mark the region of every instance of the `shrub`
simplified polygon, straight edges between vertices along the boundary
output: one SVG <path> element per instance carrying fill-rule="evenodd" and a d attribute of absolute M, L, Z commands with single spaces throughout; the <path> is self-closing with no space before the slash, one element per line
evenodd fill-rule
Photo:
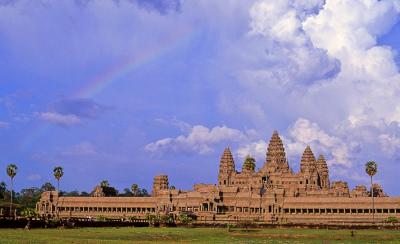
<path fill-rule="evenodd" d="M 174 218 L 172 214 L 171 216 L 170 214 L 168 215 L 161 215 L 159 218 L 159 220 L 160 224 L 165 225 L 170 225 L 174 224 L 175 220 L 174 222 Z"/>
<path fill-rule="evenodd" d="M 386 222 L 391 223 L 398 223 L 399 222 L 398 218 L 394 216 L 391 216 L 387 218 L 386 221 Z"/>
<path fill-rule="evenodd" d="M 179 220 L 182 224 L 189 225 L 193 222 L 194 218 L 193 220 L 193 217 L 185 213 L 184 213 L 179 216 Z"/>
<path fill-rule="evenodd" d="M 105 216 L 100 215 L 96 217 L 96 221 L 104 222 L 108 220 L 107 219 Z"/>
<path fill-rule="evenodd" d="M 156 215 L 152 215 L 150 214 L 146 216 L 146 218 L 150 226 L 155 226 L 159 224 L 160 222 L 160 217 Z"/>

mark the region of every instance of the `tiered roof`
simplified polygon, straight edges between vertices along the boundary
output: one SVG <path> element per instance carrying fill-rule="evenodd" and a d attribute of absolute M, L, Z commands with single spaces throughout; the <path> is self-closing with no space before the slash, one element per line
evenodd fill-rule
<path fill-rule="evenodd" d="M 317 168 L 319 172 L 328 172 L 328 167 L 325 159 L 323 155 L 320 155 L 318 158 L 317 162 L 316 163 Z"/>
<path fill-rule="evenodd" d="M 309 167 L 313 167 L 317 166 L 315 164 L 316 162 L 315 157 L 310 147 L 308 146 L 307 146 L 302 156 L 300 166 L 301 172 L 308 171 L 306 170 L 311 168 Z"/>
<path fill-rule="evenodd" d="M 233 157 L 229 147 L 225 148 L 222 157 L 221 155 L 220 164 L 220 170 L 225 170 L 230 173 L 235 171 L 235 165 Z"/>
<path fill-rule="evenodd" d="M 285 151 L 282 141 L 277 131 L 274 131 L 269 143 L 266 156 L 266 163 L 269 164 L 276 164 L 282 166 L 287 166 L 287 163 Z"/>

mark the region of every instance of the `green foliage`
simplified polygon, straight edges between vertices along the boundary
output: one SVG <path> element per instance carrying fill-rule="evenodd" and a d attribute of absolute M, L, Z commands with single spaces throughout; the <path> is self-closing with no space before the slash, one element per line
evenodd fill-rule
<path fill-rule="evenodd" d="M 38 216 L 36 210 L 33 208 L 24 208 L 21 212 L 21 216 L 25 217 L 26 218 L 30 219 L 34 218 Z"/>
<path fill-rule="evenodd" d="M 108 180 L 103 180 L 102 182 L 101 180 L 100 186 L 103 187 L 109 187 L 110 185 Z"/>
<path fill-rule="evenodd" d="M 159 221 L 160 223 L 165 225 L 169 225 L 174 223 L 174 220 L 173 215 L 167 214 L 169 215 L 163 215 L 159 216 Z"/>
<path fill-rule="evenodd" d="M 255 169 L 256 164 L 254 163 L 256 162 L 254 158 L 249 155 L 247 155 L 244 162 L 242 167 L 242 171 L 254 171 Z"/>
<path fill-rule="evenodd" d="M 236 225 L 232 224 L 227 224 L 227 231 L 230 232 L 231 232 L 232 229 L 236 227 Z"/>
<path fill-rule="evenodd" d="M 373 176 L 377 173 L 377 163 L 373 161 L 370 161 L 365 164 L 365 170 L 368 175 L 372 177 Z"/>
<path fill-rule="evenodd" d="M 16 202 L 27 208 L 35 208 L 36 206 L 36 204 L 39 200 L 43 191 L 41 189 L 34 187 L 30 188 L 22 189 L 16 198 Z"/>
<path fill-rule="evenodd" d="M 107 217 L 100 215 L 98 215 L 95 220 L 101 222 L 107 221 Z"/>
<path fill-rule="evenodd" d="M 110 185 L 108 181 L 109 180 L 104 180 L 100 182 L 100 187 L 101 187 L 103 192 L 106 197 L 111 197 L 118 196 L 118 190 L 115 188 L 111 186 Z"/>
<path fill-rule="evenodd" d="M 161 228 L 157 229 L 151 228 L 133 228 L 129 227 L 117 228 L 110 227 L 106 228 L 98 227 L 94 228 L 56 229 L 36 229 L 33 231 L 26 231 L 22 229 L 0 229 L 0 243 L 55 243 L 59 244 L 86 243 L 100 243 L 104 244 L 113 243 L 123 244 L 140 243 L 248 243 L 398 243 L 400 239 L 400 231 L 380 229 L 357 230 L 356 235 L 352 238 L 348 229 L 341 230 L 328 229 L 278 228 L 250 229 L 252 231 L 236 229 L 232 232 L 227 232 L 226 229 L 218 228 L 192 228 L 189 232 L 187 228 Z"/>
<path fill-rule="evenodd" d="M 138 192 L 139 188 L 137 184 L 132 184 L 131 187 L 131 191 L 133 195 L 133 196 L 137 196 L 138 194 Z"/>
<path fill-rule="evenodd" d="M 119 196 L 123 196 L 128 197 L 133 196 L 133 195 L 130 189 L 128 188 L 124 188 L 123 193 L 121 194 L 119 194 Z"/>
<path fill-rule="evenodd" d="M 17 173 L 18 167 L 14 164 L 9 164 L 6 169 L 7 174 L 11 179 L 15 177 Z"/>
<path fill-rule="evenodd" d="M 179 218 L 180 223 L 187 225 L 189 225 L 193 222 L 194 218 L 191 216 L 185 213 L 184 213 L 180 215 Z"/>
<path fill-rule="evenodd" d="M 54 168 L 53 171 L 54 175 L 57 180 L 60 180 L 64 173 L 63 170 L 63 168 L 59 166 L 58 166 Z"/>
<path fill-rule="evenodd" d="M 387 218 L 386 221 L 386 222 L 391 223 L 398 223 L 399 222 L 398 218 L 394 216 L 391 216 Z"/>
<path fill-rule="evenodd" d="M 160 222 L 160 217 L 157 215 L 148 214 L 146 217 L 146 219 L 150 225 L 154 226 L 155 225 L 159 224 Z"/>
<path fill-rule="evenodd" d="M 136 216 L 133 216 L 129 217 L 129 220 L 134 221 L 138 219 Z"/>
<path fill-rule="evenodd" d="M 0 182 L 0 199 L 4 199 L 5 197 L 6 191 L 7 193 L 7 188 L 5 187 L 7 187 L 5 182 Z"/>
<path fill-rule="evenodd" d="M 49 191 L 54 191 L 55 189 L 55 188 L 50 182 L 46 182 L 40 187 L 42 188 L 40 188 L 42 192 Z"/>

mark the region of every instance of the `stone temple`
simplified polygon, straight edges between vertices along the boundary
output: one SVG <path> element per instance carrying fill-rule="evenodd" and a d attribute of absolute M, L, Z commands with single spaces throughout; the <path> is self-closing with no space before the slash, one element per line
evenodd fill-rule
<path fill-rule="evenodd" d="M 131 218 L 144 219 L 149 215 L 160 215 L 171 214 L 176 217 L 183 213 L 189 213 L 196 217 L 196 222 L 203 223 L 230 223 L 240 221 L 255 221 L 263 223 L 295 223 L 332 224 L 344 223 L 359 224 L 375 221 L 383 221 L 392 216 L 400 219 L 400 197 L 388 197 L 379 185 L 374 185 L 374 193 L 375 211 L 373 216 L 371 195 L 366 186 L 359 185 L 350 191 L 347 183 L 342 181 L 330 182 L 329 169 L 323 154 L 316 157 L 309 146 L 306 147 L 301 159 L 299 172 L 295 172 L 290 168 L 282 141 L 276 130 L 272 136 L 267 149 L 265 163 L 259 171 L 255 171 L 254 166 L 244 162 L 241 172 L 238 172 L 231 152 L 229 148 L 225 149 L 220 160 L 218 180 L 217 184 L 195 184 L 193 190 L 189 191 L 169 188 L 168 175 L 160 175 L 155 177 L 151 197 L 105 197 L 100 194 L 95 194 L 90 197 L 67 197 L 59 196 L 57 191 L 44 192 L 37 205 L 37 209 L 40 215 L 48 217 L 71 218 L 95 218 L 99 216 L 110 218 Z"/>

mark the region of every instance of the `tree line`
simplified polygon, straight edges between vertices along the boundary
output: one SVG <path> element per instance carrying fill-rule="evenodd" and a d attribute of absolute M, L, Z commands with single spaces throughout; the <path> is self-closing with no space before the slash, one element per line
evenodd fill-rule
<path fill-rule="evenodd" d="M 8 201 L 11 214 L 14 208 L 34 209 L 36 207 L 36 203 L 40 200 L 41 194 L 46 191 L 53 191 L 57 190 L 61 196 L 72 196 L 76 197 L 80 196 L 82 197 L 91 196 L 92 192 L 74 190 L 69 192 L 60 190 L 60 182 L 64 174 L 64 169 L 60 166 L 54 167 L 53 174 L 57 182 L 57 189 L 51 182 L 46 182 L 40 187 L 33 187 L 21 189 L 18 193 L 13 190 L 14 179 L 18 172 L 18 168 L 16 164 L 9 164 L 6 168 L 6 172 L 10 179 L 10 185 L 8 186 L 4 181 L 0 182 L 0 207 L 5 207 Z M 145 197 L 150 196 L 147 190 L 138 186 L 138 184 L 132 184 L 129 188 L 125 188 L 121 193 L 114 187 L 109 184 L 108 180 L 102 180 L 99 185 L 106 197 L 116 196 L 125 197 L 130 197 L 134 196 L 141 197 Z"/>

